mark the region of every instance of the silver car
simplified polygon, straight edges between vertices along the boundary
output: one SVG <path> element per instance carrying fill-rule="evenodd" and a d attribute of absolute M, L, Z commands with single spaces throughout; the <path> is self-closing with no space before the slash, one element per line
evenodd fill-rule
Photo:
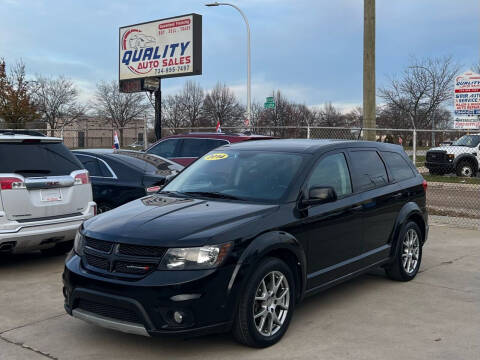
<path fill-rule="evenodd" d="M 48 253 L 65 253 L 70 249 L 77 229 L 83 221 L 95 215 L 96 205 L 92 199 L 92 190 L 88 172 L 73 154 L 65 147 L 60 138 L 3 133 L 0 138 L 0 252 L 24 252 L 32 250 L 41 250 Z"/>

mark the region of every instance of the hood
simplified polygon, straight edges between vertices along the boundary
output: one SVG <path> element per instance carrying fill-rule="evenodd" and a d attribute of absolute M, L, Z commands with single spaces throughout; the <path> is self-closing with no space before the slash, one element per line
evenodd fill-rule
<path fill-rule="evenodd" d="M 186 198 L 169 197 L 155 194 L 131 202 L 112 210 L 94 217 L 84 223 L 84 231 L 85 235 L 96 239 L 133 244 L 169 247 L 196 246 L 204 245 L 208 242 L 212 243 L 220 243 L 232 240 L 226 237 L 234 229 L 242 228 L 245 224 L 268 215 L 278 209 L 278 205 L 270 205 L 239 202 L 216 201 Z M 238 237 L 238 231 L 235 232 Z"/>
<path fill-rule="evenodd" d="M 458 155 L 462 153 L 471 153 L 474 148 L 467 147 L 465 146 L 458 146 L 451 145 L 447 146 L 442 146 L 429 149 L 428 151 L 446 151 L 447 154 L 454 154 Z"/>

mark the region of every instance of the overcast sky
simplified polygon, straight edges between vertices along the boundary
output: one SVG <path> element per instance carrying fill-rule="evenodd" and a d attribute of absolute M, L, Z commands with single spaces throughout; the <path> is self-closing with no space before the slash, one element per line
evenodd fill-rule
<path fill-rule="evenodd" d="M 231 7 L 205 7 L 203 1 L 179 0 L 171 1 L 71 0 L 0 0 L 0 56 L 10 62 L 20 58 L 25 62 L 29 74 L 65 75 L 75 80 L 82 92 L 82 98 L 88 98 L 94 92 L 96 81 L 116 79 L 118 75 L 118 28 L 125 25 L 190 13 L 203 14 L 203 75 L 163 80 L 162 86 L 165 93 L 176 92 L 189 79 L 196 80 L 206 89 L 212 88 L 218 81 L 227 83 L 245 103 L 246 63 L 246 42 L 245 27 L 241 16 Z M 362 103 L 363 0 L 231 0 L 243 9 L 250 22 L 252 34 L 252 97 L 261 102 L 275 89 L 279 89 L 294 100 L 311 106 L 330 101 L 346 109 Z M 422 57 L 452 55 L 466 70 L 479 60 L 480 54 L 480 0 L 377 0 L 376 48 L 377 70 L 377 87 L 385 84 L 389 75 L 402 71 L 412 56 Z"/>

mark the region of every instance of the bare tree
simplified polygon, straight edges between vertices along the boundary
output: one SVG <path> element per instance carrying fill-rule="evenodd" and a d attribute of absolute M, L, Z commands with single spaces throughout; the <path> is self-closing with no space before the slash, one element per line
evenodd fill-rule
<path fill-rule="evenodd" d="M 451 57 L 444 57 L 442 58 L 429 58 L 421 60 L 413 59 L 411 65 L 404 70 L 400 79 L 391 78 L 389 87 L 379 88 L 379 96 L 384 99 L 387 105 L 391 108 L 396 108 L 403 113 L 408 114 L 409 119 L 414 127 L 421 128 L 432 127 L 433 116 L 443 103 L 451 99 L 453 95 L 453 81 L 459 70 L 459 65 L 455 63 Z"/>
<path fill-rule="evenodd" d="M 205 97 L 203 89 L 196 83 L 192 81 L 187 81 L 183 89 L 181 94 L 178 99 L 182 107 L 182 111 L 185 119 L 189 126 L 193 127 L 197 127 L 201 119 L 202 107 Z"/>
<path fill-rule="evenodd" d="M 16 128 L 24 128 L 26 123 L 36 119 L 38 115 L 31 96 L 31 84 L 26 80 L 25 65 L 21 60 L 14 64 L 7 74 L 5 61 L 0 58 L 0 116 L 6 124 L 7 127 Z"/>
<path fill-rule="evenodd" d="M 326 102 L 323 106 L 318 112 L 318 118 L 319 125 L 323 126 L 334 127 L 338 127 L 345 126 L 344 115 L 330 102 Z"/>
<path fill-rule="evenodd" d="M 97 115 L 111 121 L 112 125 L 113 126 L 119 129 L 122 145 L 124 141 L 123 133 L 123 129 L 136 119 L 143 118 L 151 111 L 151 106 L 146 100 L 144 93 L 121 93 L 119 90 L 119 86 L 117 81 L 113 81 L 109 83 L 103 82 L 97 83 L 97 90 L 95 96 L 94 104 Z"/>
<path fill-rule="evenodd" d="M 168 95 L 162 102 L 162 122 L 165 127 L 170 128 L 175 128 L 186 127 L 191 126 L 185 118 L 185 114 L 183 110 L 183 106 L 181 96 L 177 94 L 178 95 Z"/>
<path fill-rule="evenodd" d="M 244 108 L 240 104 L 234 93 L 225 85 L 218 82 L 217 84 L 205 97 L 203 104 L 202 112 L 206 126 L 215 126 L 219 120 L 222 126 L 237 126 L 241 125 L 244 112 Z"/>
<path fill-rule="evenodd" d="M 345 125 L 348 127 L 361 127 L 363 123 L 363 108 L 360 106 L 358 106 L 348 112 L 344 115 L 345 121 Z M 377 112 L 378 114 L 378 109 Z"/>
<path fill-rule="evenodd" d="M 273 127 L 272 135 L 276 136 L 285 137 L 289 136 L 289 129 L 284 128 L 279 130 L 278 127 L 296 126 L 292 117 L 292 111 L 293 113 L 292 105 L 286 97 L 282 94 L 280 90 L 276 90 L 273 94 L 275 105 L 274 109 L 266 109 L 262 114 L 260 118 L 260 125 L 265 126 Z"/>
<path fill-rule="evenodd" d="M 57 78 L 53 78 L 37 76 L 35 82 L 36 86 L 34 94 L 35 103 L 42 120 L 49 125 L 51 136 L 53 136 L 56 129 L 63 128 L 77 120 L 80 116 L 84 115 L 87 108 L 86 105 L 82 104 L 78 101 L 78 91 L 73 82 L 65 77 L 61 76 Z"/>

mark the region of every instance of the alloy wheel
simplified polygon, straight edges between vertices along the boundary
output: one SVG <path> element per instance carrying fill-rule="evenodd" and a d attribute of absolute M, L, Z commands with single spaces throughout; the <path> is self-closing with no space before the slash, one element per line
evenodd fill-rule
<path fill-rule="evenodd" d="M 463 168 L 462 166 L 461 172 L 462 176 L 469 177 L 471 177 L 472 173 L 472 169 L 468 166 L 464 166 Z"/>
<path fill-rule="evenodd" d="M 286 321 L 289 309 L 290 301 L 290 291 L 288 281 L 285 275 L 279 271 L 272 271 L 265 276 L 259 284 L 255 293 L 255 297 L 253 307 L 253 316 L 255 325 L 258 332 L 264 336 L 271 336 L 278 332 Z"/>
<path fill-rule="evenodd" d="M 402 261 L 403 268 L 407 274 L 412 274 L 416 270 L 419 258 L 420 250 L 420 242 L 418 234 L 414 229 L 409 229 L 405 235 L 403 242 Z"/>

